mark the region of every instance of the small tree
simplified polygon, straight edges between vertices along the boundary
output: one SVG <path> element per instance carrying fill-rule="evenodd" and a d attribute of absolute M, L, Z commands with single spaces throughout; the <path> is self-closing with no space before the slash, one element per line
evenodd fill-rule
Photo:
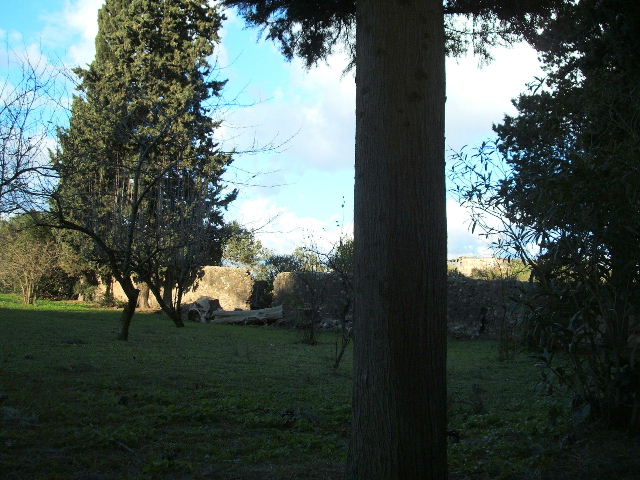
<path fill-rule="evenodd" d="M 36 300 L 55 278 L 53 274 L 58 269 L 58 263 L 60 248 L 55 238 L 48 229 L 34 226 L 29 217 L 17 217 L 9 221 L 3 222 L 0 226 L 0 242 L 3 246 L 2 253 L 0 257 L 0 282 L 7 288 L 19 290 L 24 304 L 34 304 Z"/>
<path fill-rule="evenodd" d="M 306 343 L 316 344 L 316 330 L 321 318 L 330 312 L 338 317 L 340 338 L 337 340 L 333 368 L 338 368 L 345 352 L 352 339 L 352 323 L 350 318 L 353 306 L 353 282 L 354 248 L 353 239 L 347 236 L 343 236 L 331 248 L 328 252 L 319 250 L 315 245 L 297 248 L 291 256 L 292 262 L 288 271 L 296 272 L 296 277 L 303 287 L 301 306 L 305 317 Z"/>
<path fill-rule="evenodd" d="M 293 304 L 297 306 L 298 312 L 299 324 L 302 328 L 303 334 L 302 342 L 312 346 L 318 344 L 317 331 L 323 308 L 326 302 L 328 286 L 326 276 L 326 268 L 315 248 L 309 247 L 298 247 L 293 252 L 291 256 L 297 269 L 293 271 L 296 279 L 296 289 L 295 294 L 300 295 Z"/>
<path fill-rule="evenodd" d="M 349 237 L 342 237 L 339 241 L 325 258 L 325 263 L 332 273 L 337 276 L 341 285 L 341 296 L 343 303 L 341 307 L 339 316 L 340 324 L 340 339 L 336 342 L 335 359 L 332 369 L 337 370 L 347 349 L 353 338 L 353 333 L 352 322 L 348 322 L 348 318 L 353 309 L 353 290 L 354 268 L 355 246 L 353 239 Z"/>
<path fill-rule="evenodd" d="M 271 257 L 271 252 L 263 246 L 260 240 L 256 237 L 255 232 L 242 226 L 238 222 L 234 221 L 225 226 L 224 239 L 222 255 L 223 264 L 228 265 L 233 267 L 244 268 L 251 272 L 253 278 L 261 280 L 266 279 L 266 260 Z"/>

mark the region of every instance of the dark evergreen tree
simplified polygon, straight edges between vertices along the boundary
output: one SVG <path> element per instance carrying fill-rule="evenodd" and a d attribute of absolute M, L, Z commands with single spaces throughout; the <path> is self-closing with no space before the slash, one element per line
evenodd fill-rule
<path fill-rule="evenodd" d="M 537 293 L 533 320 L 541 342 L 551 351 L 561 345 L 571 362 L 558 370 L 554 361 L 549 365 L 575 393 L 574 407 L 620 426 L 640 429 L 640 366 L 634 358 L 640 311 L 640 97 L 639 93 L 640 5 L 621 0 L 582 0 L 565 5 L 547 26 L 530 39 L 542 55 L 546 75 L 515 101 L 519 114 L 507 117 L 495 129 L 498 136 L 497 150 L 506 163 L 507 175 L 498 182 L 488 182 L 486 173 L 482 181 L 466 187 L 465 197 L 473 206 L 499 210 L 509 222 L 502 230 L 504 244 L 529 263 L 542 291 Z M 538 255 L 531 255 L 532 242 L 541 247 Z M 479 156 L 487 163 L 493 157 Z"/>
<path fill-rule="evenodd" d="M 194 278 L 199 267 L 212 261 L 212 247 L 219 243 L 218 231 L 222 223 L 221 209 L 234 198 L 235 192 L 225 194 L 219 179 L 231 157 L 218 151 L 213 135 L 218 123 L 211 116 L 211 98 L 219 94 L 224 82 L 211 80 L 211 67 L 208 62 L 218 40 L 217 34 L 222 18 L 217 9 L 200 0 L 108 0 L 99 12 L 95 59 L 87 69 L 77 69 L 80 94 L 74 99 L 69 127 L 59 132 L 60 148 L 53 158 L 61 179 L 52 203 L 58 225 L 85 233 L 95 244 L 95 254 L 107 265 L 127 296 L 128 305 L 123 314 L 120 338 L 126 339 L 139 292 L 132 280 L 133 273 L 147 284 L 165 310 L 180 327 L 179 306 L 181 292 Z M 177 296 L 171 293 L 175 286 L 179 286 Z"/>
<path fill-rule="evenodd" d="M 576 248 L 578 238 L 591 244 L 589 257 L 601 265 L 600 275 L 609 276 L 620 292 L 632 283 L 639 267 L 638 230 L 640 219 L 637 192 L 640 186 L 640 111 L 638 51 L 640 47 L 640 7 L 621 0 L 584 0 L 565 6 L 554 20 L 533 41 L 545 61 L 546 77 L 515 102 L 518 116 L 508 116 L 495 129 L 499 139 L 499 148 L 514 173 L 503 185 L 502 195 L 508 199 L 512 217 L 532 226 L 542 235 L 547 232 L 561 242 L 545 238 L 545 246 Z M 569 255 L 555 253 L 554 256 L 571 261 Z"/>
<path fill-rule="evenodd" d="M 249 23 L 266 29 L 267 36 L 279 42 L 286 57 L 300 55 L 310 65 L 327 56 L 342 39 L 355 55 L 356 78 L 355 241 L 354 319 L 355 357 L 353 411 L 353 430 L 350 455 L 350 477 L 362 479 L 446 479 L 446 234 L 444 150 L 445 52 L 457 53 L 465 46 L 464 35 L 445 35 L 445 22 L 453 26 L 455 19 L 445 20 L 445 14 L 473 16 L 476 21 L 471 33 L 478 32 L 476 50 L 483 53 L 485 44 L 530 33 L 561 0 L 450 0 L 408 0 L 393 2 L 386 0 L 224 0 L 227 5 L 236 6 Z"/>

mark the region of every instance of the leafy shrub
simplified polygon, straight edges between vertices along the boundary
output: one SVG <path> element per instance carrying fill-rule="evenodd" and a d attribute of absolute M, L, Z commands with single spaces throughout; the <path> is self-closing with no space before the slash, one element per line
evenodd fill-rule
<path fill-rule="evenodd" d="M 536 343 L 540 349 L 539 365 L 545 369 L 541 388 L 551 391 L 554 383 L 558 382 L 567 387 L 573 392 L 573 403 L 574 418 L 578 423 L 591 418 L 602 418 L 610 424 L 635 429 L 640 428 L 640 373 L 639 344 L 634 342 L 632 333 L 635 326 L 628 323 L 637 317 L 620 310 L 616 293 L 601 286 L 597 295 L 592 292 L 594 284 L 571 282 L 554 282 L 554 291 L 539 291 L 533 303 L 529 321 L 532 328 L 529 340 Z"/>

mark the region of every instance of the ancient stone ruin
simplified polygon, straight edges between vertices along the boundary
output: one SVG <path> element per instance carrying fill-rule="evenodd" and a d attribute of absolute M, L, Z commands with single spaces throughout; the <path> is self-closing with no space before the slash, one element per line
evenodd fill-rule
<path fill-rule="evenodd" d="M 343 282 L 337 275 L 322 273 L 300 272 L 288 272 L 279 274 L 274 281 L 271 305 L 264 305 L 256 301 L 263 287 L 245 270 L 236 268 L 207 266 L 196 287 L 184 296 L 183 301 L 185 320 L 210 323 L 275 324 L 302 327 L 312 318 L 320 328 L 334 328 L 340 326 L 342 320 L 352 321 L 352 306 Z M 448 277 L 448 332 L 458 336 L 495 336 L 505 321 L 512 322 L 523 313 L 515 299 L 528 284 L 522 282 L 502 280 L 479 280 L 457 275 Z M 126 297 L 115 282 L 112 291 L 116 300 L 124 301 Z M 159 308 L 154 298 L 150 298 L 151 308 Z"/>
<path fill-rule="evenodd" d="M 284 319 L 287 324 L 295 326 L 305 322 L 310 313 L 318 316 L 318 321 L 325 327 L 338 325 L 343 316 L 351 317 L 351 305 L 344 283 L 338 275 L 333 274 L 310 272 L 285 272 L 277 275 L 274 281 L 272 306 L 282 305 L 284 309 Z"/>
<path fill-rule="evenodd" d="M 236 268 L 213 266 L 206 266 L 202 277 L 197 283 L 195 288 L 190 290 L 183 296 L 182 303 L 186 305 L 205 297 L 218 300 L 222 310 L 248 310 L 252 308 L 252 304 L 255 294 L 254 290 L 255 282 L 248 271 Z M 126 296 L 117 282 L 113 281 L 111 288 L 114 299 L 118 301 L 126 301 Z M 149 299 L 150 308 L 160 308 L 152 294 Z M 98 287 L 98 295 L 106 293 L 106 285 L 101 283 Z"/>

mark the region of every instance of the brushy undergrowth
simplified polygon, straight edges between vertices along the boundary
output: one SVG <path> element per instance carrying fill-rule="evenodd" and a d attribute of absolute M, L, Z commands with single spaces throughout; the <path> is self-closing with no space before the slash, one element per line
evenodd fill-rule
<path fill-rule="evenodd" d="M 336 338 L 334 333 L 320 334 L 318 346 L 300 344 L 300 332 L 283 329 L 192 324 L 177 330 L 166 317 L 156 314 L 136 314 L 129 342 L 116 342 L 119 311 L 99 309 L 79 303 L 41 302 L 35 307 L 24 307 L 12 296 L 0 294 L 0 479 L 342 479 L 348 444 L 351 391 L 351 356 L 349 351 L 337 373 L 331 369 Z M 564 397 L 536 395 L 537 374 L 531 358 L 524 353 L 509 362 L 498 362 L 495 341 L 450 341 L 449 349 L 450 479 L 579 479 L 589 473 L 590 478 L 638 479 L 640 442 L 623 434 L 573 429 Z"/>

